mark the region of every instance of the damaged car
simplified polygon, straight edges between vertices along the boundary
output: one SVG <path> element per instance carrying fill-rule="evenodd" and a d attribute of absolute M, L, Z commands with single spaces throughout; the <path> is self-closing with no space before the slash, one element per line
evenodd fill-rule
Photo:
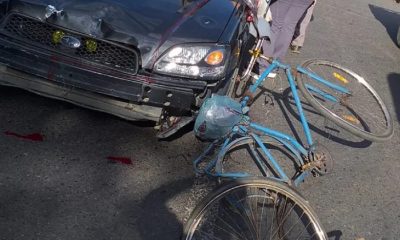
<path fill-rule="evenodd" d="M 213 93 L 227 94 L 231 91 L 235 77 L 241 67 L 241 60 L 246 54 L 245 47 L 249 42 L 250 37 L 246 20 L 246 7 L 234 0 L 154 0 L 150 1 L 136 0 L 127 1 L 115 0 L 0 0 L 0 84 L 24 89 L 48 97 L 63 100 L 83 107 L 105 112 L 130 120 L 150 120 L 155 122 L 161 138 L 169 136 L 185 125 L 191 122 L 203 101 Z"/>

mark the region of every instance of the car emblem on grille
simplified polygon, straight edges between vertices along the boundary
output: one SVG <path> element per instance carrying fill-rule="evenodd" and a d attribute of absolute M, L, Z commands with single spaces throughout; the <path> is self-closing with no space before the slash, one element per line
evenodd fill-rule
<path fill-rule="evenodd" d="M 70 48 L 74 48 L 75 49 L 80 47 L 81 46 L 81 42 L 78 38 L 71 36 L 66 35 L 61 38 L 61 44 L 66 47 Z"/>

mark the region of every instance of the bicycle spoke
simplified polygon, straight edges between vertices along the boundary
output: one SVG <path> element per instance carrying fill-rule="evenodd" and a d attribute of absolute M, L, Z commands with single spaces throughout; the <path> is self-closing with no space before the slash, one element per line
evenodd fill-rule
<path fill-rule="evenodd" d="M 357 106 L 357 108 L 362 108 L 360 109 L 364 111 L 362 111 L 361 110 L 359 115 L 363 114 L 364 116 L 364 114 L 369 116 L 378 122 L 381 122 L 381 126 L 382 125 L 386 127 L 386 121 L 382 121 L 382 118 L 379 117 L 375 114 L 370 113 L 368 108 L 364 106 Z M 349 107 L 354 108 L 353 105 L 349 105 Z"/>
<path fill-rule="evenodd" d="M 265 202 L 266 198 L 263 198 L 263 202 L 261 212 L 261 217 L 259 225 L 259 229 L 262 229 L 263 218 L 264 210 Z M 264 193 L 265 195 L 266 197 L 266 193 Z M 260 235 L 259 237 L 261 237 Z"/>
<path fill-rule="evenodd" d="M 305 227 L 300 233 L 296 239 L 297 240 L 301 240 L 301 238 L 300 238 L 304 232 L 305 231 L 307 230 L 311 223 L 310 221 L 307 225 L 306 227 L 305 225 Z M 312 239 L 312 235 L 311 237 L 308 239 Z"/>
<path fill-rule="evenodd" d="M 297 204 L 294 204 L 293 207 L 292 206 L 288 214 L 287 213 L 283 220 L 281 220 L 281 223 L 279 223 L 278 227 L 274 234 L 272 235 L 274 236 L 278 233 L 279 229 L 283 224 L 287 218 L 290 214 L 290 212 L 292 212 L 294 208 Z"/>
<path fill-rule="evenodd" d="M 241 206 L 241 210 L 242 208 L 246 214 L 245 215 L 239 214 L 243 216 L 244 216 L 243 219 L 244 221 L 246 218 L 246 222 L 245 220 L 247 226 L 249 230 L 252 229 L 251 226 L 251 219 L 249 217 L 248 211 L 246 209 L 244 205 L 240 202 L 239 202 Z M 240 209 L 239 212 L 240 213 L 241 213 Z M 235 195 L 237 196 L 236 193 Z"/>
<path fill-rule="evenodd" d="M 276 215 L 276 211 L 273 211 L 274 213 L 271 223 L 270 233 L 271 231 L 272 233 L 273 222 L 274 224 L 274 219 Z M 276 209 L 277 203 L 276 199 L 274 202 L 274 208 L 272 209 Z M 272 240 L 272 236 L 270 234 L 270 240 Z"/>
<path fill-rule="evenodd" d="M 250 219 L 250 223 L 255 234 L 257 233 L 257 231 L 255 227 L 255 219 L 251 204 L 250 205 L 251 201 L 251 198 L 246 197 L 246 200 L 248 201 L 245 201 L 247 204 L 249 210 L 251 214 L 251 219 L 249 218 Z"/>
<path fill-rule="evenodd" d="M 234 222 L 232 223 L 235 223 L 237 228 L 240 229 L 240 227 L 238 223 L 237 222 L 236 217 L 235 219 L 232 215 L 231 217 L 231 214 L 228 214 L 229 218 Z M 224 207 L 223 210 L 224 211 L 227 213 L 228 213 L 227 210 L 226 211 Z M 239 216 L 240 214 L 243 218 L 243 214 L 242 216 L 239 212 Z"/>
<path fill-rule="evenodd" d="M 211 239 L 223 240 L 223 239 L 215 237 L 215 236 L 209 233 L 202 230 L 197 230 L 198 232 L 202 232 L 202 235 L 204 235 L 208 237 L 209 239 L 211 236 Z M 238 237 L 232 236 L 235 237 L 237 239 L 241 240 L 243 239 L 242 236 Z M 232 232 L 228 232 L 223 229 L 220 229 L 226 232 L 226 233 L 230 233 Z M 246 237 L 245 239 L 247 239 Z"/>
<path fill-rule="evenodd" d="M 283 240 L 285 236 L 293 230 L 291 229 L 295 229 L 293 228 L 299 223 L 299 219 L 300 221 L 301 219 L 304 215 L 304 211 L 301 216 L 297 219 L 296 224 L 292 226 L 289 230 L 289 231 L 286 232 L 284 236 L 282 236 L 282 238 Z"/>
<path fill-rule="evenodd" d="M 233 227 L 222 218 L 220 217 L 218 217 L 221 221 L 223 223 L 231 229 L 236 235 L 241 237 L 241 239 L 246 239 L 248 238 L 246 237 L 243 238 L 243 235 L 242 235 L 236 231 Z M 216 225 L 218 228 L 226 232 L 227 233 L 232 233 L 229 231 L 227 231 L 221 227 L 218 227 L 218 225 Z"/>
<path fill-rule="evenodd" d="M 222 225 L 226 225 L 231 231 L 229 231 L 225 230 L 222 226 L 220 227 L 217 223 L 213 224 L 213 226 L 229 234 L 233 232 L 236 235 L 240 237 L 240 238 L 237 239 L 247 239 L 247 237 L 239 233 L 235 228 L 235 227 L 230 224 L 226 221 L 221 216 L 217 216 L 217 221 L 218 219 L 221 224 L 222 222 Z M 230 219 L 233 220 L 233 223 L 236 223 L 236 226 L 239 231 L 240 231 L 240 226 L 238 225 L 237 224 L 235 219 L 229 215 L 228 210 L 227 212 L 223 206 L 222 209 L 228 216 L 230 216 Z"/>
<path fill-rule="evenodd" d="M 355 107 L 353 107 L 353 105 L 348 104 L 348 108 L 350 109 L 354 109 L 356 106 L 358 109 L 356 113 L 355 111 L 355 114 L 350 111 L 351 116 L 352 115 L 356 115 L 354 117 L 357 119 L 359 119 L 360 123 L 356 125 L 359 125 L 361 129 L 362 128 L 368 128 L 375 131 L 381 130 L 385 130 L 387 127 L 387 122 L 383 121 L 381 117 L 379 117 L 375 114 L 370 113 L 368 108 L 366 107 L 354 105 Z"/>

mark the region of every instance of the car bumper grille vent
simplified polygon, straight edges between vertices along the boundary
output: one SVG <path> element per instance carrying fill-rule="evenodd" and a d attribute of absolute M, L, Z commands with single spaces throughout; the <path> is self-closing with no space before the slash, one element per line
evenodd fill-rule
<path fill-rule="evenodd" d="M 9 36 L 37 46 L 43 47 L 64 55 L 85 60 L 99 64 L 132 74 L 136 74 L 138 70 L 138 54 L 135 49 L 108 41 L 100 40 L 78 33 L 44 22 L 25 16 L 17 14 L 11 14 L 8 18 L 3 30 L 4 33 Z"/>

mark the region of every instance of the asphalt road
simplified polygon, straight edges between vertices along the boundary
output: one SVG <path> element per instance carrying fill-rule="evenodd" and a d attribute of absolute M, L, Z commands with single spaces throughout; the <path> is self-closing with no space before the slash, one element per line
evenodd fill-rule
<path fill-rule="evenodd" d="M 152 127 L 146 124 L 135 124 L 114 117 L 45 98 L 12 88 L 0 87 L 0 233 L 0 240 L 44 239 L 75 239 L 178 239 L 183 222 L 200 196 L 206 192 L 205 183 L 195 182 L 190 161 L 203 150 L 204 144 L 197 141 L 191 132 L 171 141 L 156 141 Z M 322 120 L 309 118 L 316 127 L 315 138 L 329 149 L 335 160 L 335 170 L 328 176 L 308 179 L 299 189 L 314 207 L 332 239 L 354 239 L 358 238 L 395 240 L 400 238 L 400 165 L 399 161 L 400 139 L 400 50 L 394 43 L 396 31 L 400 23 L 400 5 L 390 0 L 337 0 L 333 1 L 319 0 L 314 13 L 315 18 L 310 26 L 303 52 L 299 55 L 288 55 L 287 62 L 298 63 L 310 58 L 323 58 L 338 62 L 352 69 L 366 78 L 384 99 L 395 121 L 395 135 L 389 142 L 372 144 L 350 136 L 344 132 L 334 133 L 328 138 L 318 130 Z M 289 133 L 301 135 L 301 130 L 290 105 L 266 91 L 257 101 L 252 116 L 258 120 Z M 38 133 L 44 135 L 44 142 L 27 141 L 3 132 L 24 134 Z M 284 82 L 277 81 L 266 85 L 275 92 L 282 93 L 286 86 Z M 108 160 L 109 156 L 130 158 L 133 164 L 125 164 Z"/>

